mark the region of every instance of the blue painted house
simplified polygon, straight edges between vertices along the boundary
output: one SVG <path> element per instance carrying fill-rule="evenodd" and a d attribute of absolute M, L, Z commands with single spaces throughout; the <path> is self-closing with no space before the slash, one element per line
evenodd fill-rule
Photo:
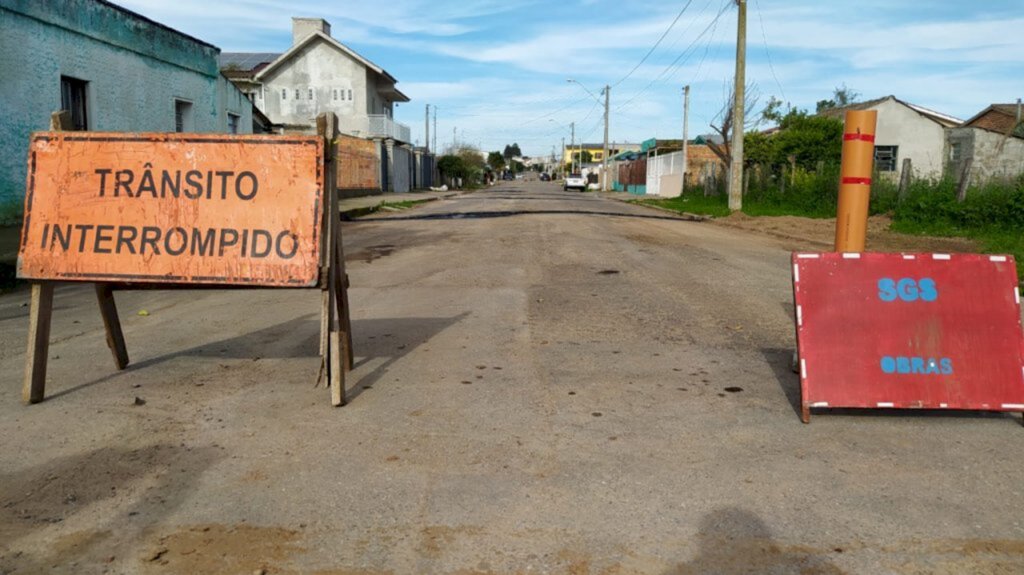
<path fill-rule="evenodd" d="M 25 190 L 27 148 L 30 132 L 48 129 L 51 112 L 63 109 L 71 110 L 74 128 L 95 131 L 252 133 L 252 103 L 220 73 L 217 61 L 220 49 L 104 0 L 0 0 L 0 26 L 2 42 L 0 49 L 0 165 L 0 225 L 19 221 Z"/>

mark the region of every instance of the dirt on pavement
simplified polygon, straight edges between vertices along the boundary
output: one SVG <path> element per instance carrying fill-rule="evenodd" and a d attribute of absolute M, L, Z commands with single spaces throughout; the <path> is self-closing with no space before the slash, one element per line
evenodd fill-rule
<path fill-rule="evenodd" d="M 793 249 L 831 250 L 834 243 L 836 218 L 810 218 L 794 216 L 749 216 L 739 211 L 726 217 L 713 219 L 713 223 L 725 226 L 763 233 L 782 239 L 806 244 L 805 248 L 794 246 Z M 867 250 L 879 252 L 901 252 L 978 253 L 980 248 L 977 242 L 966 238 L 919 236 L 899 233 L 891 231 L 892 217 L 883 215 L 869 217 L 867 235 Z"/>

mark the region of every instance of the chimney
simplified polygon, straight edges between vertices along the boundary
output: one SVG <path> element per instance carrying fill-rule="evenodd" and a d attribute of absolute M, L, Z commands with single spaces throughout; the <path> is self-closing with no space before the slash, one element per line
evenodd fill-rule
<path fill-rule="evenodd" d="M 293 29 L 293 45 L 297 44 L 313 33 L 321 32 L 329 37 L 331 33 L 329 23 L 321 18 L 302 18 L 292 17 Z"/>

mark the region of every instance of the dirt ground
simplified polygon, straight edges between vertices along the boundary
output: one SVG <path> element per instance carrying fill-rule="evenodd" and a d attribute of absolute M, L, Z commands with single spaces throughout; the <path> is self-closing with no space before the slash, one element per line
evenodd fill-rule
<path fill-rule="evenodd" d="M 715 224 L 768 234 L 781 239 L 805 243 L 818 249 L 831 249 L 834 244 L 836 218 L 819 219 L 791 216 L 766 216 L 752 217 L 737 211 L 730 216 L 711 220 Z M 890 231 L 892 220 L 889 216 L 870 216 L 868 223 L 866 250 L 880 252 L 977 253 L 979 249 L 977 242 L 966 238 L 952 238 L 908 235 Z"/>

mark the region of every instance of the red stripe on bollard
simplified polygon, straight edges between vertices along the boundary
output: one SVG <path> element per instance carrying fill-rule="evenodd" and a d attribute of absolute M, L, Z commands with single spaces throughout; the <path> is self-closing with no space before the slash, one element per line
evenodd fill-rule
<path fill-rule="evenodd" d="M 872 178 L 852 177 L 843 177 L 841 181 L 843 184 L 866 185 L 870 186 L 872 182 Z"/>
<path fill-rule="evenodd" d="M 851 133 L 845 133 L 844 136 L 844 140 L 859 140 L 873 143 L 875 140 L 875 135 L 871 134 Z"/>

